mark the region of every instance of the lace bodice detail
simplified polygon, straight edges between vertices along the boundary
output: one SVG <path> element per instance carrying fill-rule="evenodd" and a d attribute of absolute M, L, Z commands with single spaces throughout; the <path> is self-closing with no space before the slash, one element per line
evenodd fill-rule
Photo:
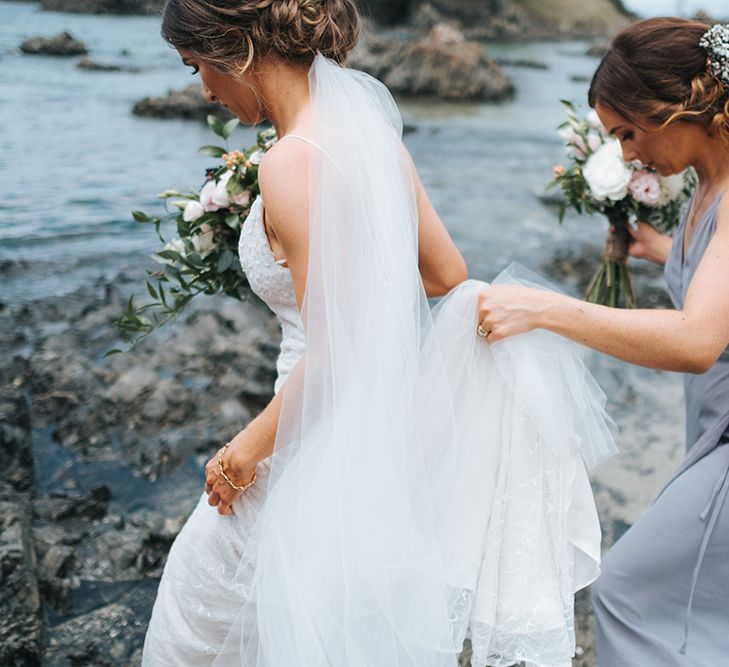
<path fill-rule="evenodd" d="M 276 262 L 263 223 L 263 204 L 260 195 L 255 199 L 248 216 L 241 230 L 238 248 L 239 259 L 253 292 L 267 304 L 277 317 L 282 331 L 281 351 L 277 363 L 277 379 L 275 385 L 275 392 L 279 390 L 305 351 L 305 332 L 300 312 L 297 305 L 294 286 L 289 269 Z"/>

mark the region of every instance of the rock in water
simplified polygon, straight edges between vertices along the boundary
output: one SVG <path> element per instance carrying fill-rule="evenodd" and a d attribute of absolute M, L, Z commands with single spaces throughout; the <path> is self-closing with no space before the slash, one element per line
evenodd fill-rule
<path fill-rule="evenodd" d="M 76 40 L 67 32 L 63 32 L 51 37 L 37 37 L 31 38 L 23 42 L 20 47 L 21 51 L 27 54 L 61 56 L 63 57 L 87 54 L 87 50 L 83 43 Z"/>
<path fill-rule="evenodd" d="M 351 66 L 368 72 L 385 83 L 392 92 L 412 96 L 431 96 L 449 100 L 472 100 L 496 102 L 510 98 L 514 92 L 514 85 L 497 63 L 487 56 L 485 49 L 478 43 L 467 41 L 455 27 L 447 24 L 437 24 L 424 38 L 411 42 L 394 38 L 370 37 L 355 53 L 351 61 Z"/>
<path fill-rule="evenodd" d="M 117 72 L 122 72 L 135 73 L 140 72 L 138 68 L 129 67 L 117 65 L 104 64 L 98 63 L 88 57 L 84 57 L 77 63 L 77 68 L 92 71 Z"/>
<path fill-rule="evenodd" d="M 166 96 L 153 98 L 146 98 L 136 103 L 133 108 L 134 115 L 162 118 L 178 118 L 204 120 L 208 114 L 213 114 L 225 119 L 232 116 L 224 107 L 217 104 L 212 104 L 206 100 L 201 84 L 193 84 L 181 90 L 170 90 Z"/>

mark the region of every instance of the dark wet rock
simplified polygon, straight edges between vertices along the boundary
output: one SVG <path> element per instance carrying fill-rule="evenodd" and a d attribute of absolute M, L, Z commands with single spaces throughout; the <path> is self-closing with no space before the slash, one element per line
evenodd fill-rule
<path fill-rule="evenodd" d="M 141 612 L 139 602 L 128 598 L 122 603 L 112 603 L 66 621 L 52 628 L 48 649 L 44 657 L 47 664 L 68 665 L 85 665 L 97 667 L 117 667 L 121 665 L 136 666 L 141 664 L 141 652 L 146 626 L 144 619 L 148 617 L 149 612 L 146 608 Z"/>
<path fill-rule="evenodd" d="M 0 598 L 0 665 L 37 665 L 41 649 L 42 634 L 41 601 L 35 573 L 36 561 L 31 536 L 30 513 L 24 502 L 0 501 L 0 587 L 2 591 Z"/>
<path fill-rule="evenodd" d="M 69 546 L 60 544 L 56 544 L 49 548 L 40 564 L 40 568 L 46 572 L 47 576 L 56 578 L 62 578 L 69 574 L 73 566 L 75 558 L 73 548 Z"/>
<path fill-rule="evenodd" d="M 7 384 L 0 387 L 0 499 L 15 502 L 21 499 L 27 501 L 33 489 L 34 475 L 31 440 L 29 407 L 23 393 L 28 371 L 27 363 L 21 359 L 4 357 L 0 362 L 0 375 Z"/>
<path fill-rule="evenodd" d="M 550 67 L 545 63 L 537 60 L 527 59 L 513 59 L 505 57 L 494 58 L 496 63 L 502 66 L 530 69 L 546 70 Z"/>
<path fill-rule="evenodd" d="M 83 44 L 75 39 L 67 32 L 63 32 L 51 37 L 36 37 L 28 39 L 21 44 L 20 48 L 25 54 L 59 56 L 66 57 L 87 54 L 87 49 Z"/>
<path fill-rule="evenodd" d="M 180 90 L 171 90 L 164 96 L 146 98 L 136 103 L 133 108 L 133 113 L 139 116 L 159 118 L 179 118 L 195 120 L 204 120 L 210 113 L 225 119 L 231 116 L 230 112 L 220 105 L 211 103 L 206 100 L 201 85 L 196 83 Z"/>
<path fill-rule="evenodd" d="M 410 96 L 436 97 L 451 100 L 501 101 L 513 96 L 514 90 L 512 82 L 495 62 L 488 57 L 483 46 L 466 40 L 461 32 L 447 24 L 438 24 L 425 37 L 412 42 L 396 38 L 370 37 L 352 56 L 352 66 L 368 72 L 385 83 L 392 92 Z"/>
<path fill-rule="evenodd" d="M 0 276 L 5 277 L 11 277 L 27 271 L 31 269 L 32 265 L 29 261 L 20 259 L 16 260 L 4 259 L 6 260 L 0 260 Z"/>
<path fill-rule="evenodd" d="M 142 15 L 158 13 L 163 5 L 163 0 L 42 0 L 41 6 L 44 10 L 60 12 L 94 14 L 135 15 Z"/>
<path fill-rule="evenodd" d="M 113 320 L 122 311 L 128 295 L 119 289 L 126 279 L 141 285 L 140 275 L 91 284 L 67 296 L 0 308 L 1 374 L 4 382 L 0 392 L 0 563 L 3 589 L 14 593 L 0 598 L 0 664 L 137 665 L 157 582 L 148 578 L 161 576 L 169 549 L 200 493 L 201 478 L 184 479 L 160 501 L 157 497 L 144 510 L 126 511 L 107 486 L 83 470 L 103 469 L 120 470 L 142 489 L 152 489 L 150 480 L 171 476 L 184 463 L 194 460 L 198 471 L 217 448 L 244 427 L 273 394 L 279 328 L 269 311 L 254 298 L 244 303 L 221 298 L 201 298 L 174 324 L 127 353 L 103 359 L 104 351 L 120 345 Z M 53 463 L 44 460 L 38 471 L 40 492 L 35 491 L 30 428 L 36 433 L 36 447 L 51 438 Z M 49 619 L 44 644 L 42 617 Z"/>
<path fill-rule="evenodd" d="M 602 58 L 610 49 L 611 45 L 609 40 L 603 39 L 599 39 L 592 43 L 586 51 L 586 55 L 597 58 Z"/>
<path fill-rule="evenodd" d="M 89 495 L 72 494 L 60 492 L 55 492 L 48 496 L 36 499 L 34 503 L 34 512 L 38 518 L 49 522 L 56 523 L 69 519 L 82 518 L 93 520 L 102 518 L 106 515 L 111 494 L 107 485 L 101 485 L 94 488 Z"/>
<path fill-rule="evenodd" d="M 77 66 L 78 68 L 90 71 L 119 72 L 136 73 L 141 71 L 137 68 L 117 65 L 103 64 L 97 62 L 88 57 L 84 57 L 78 62 Z"/>
<path fill-rule="evenodd" d="M 42 635 L 41 603 L 37 580 L 35 575 L 36 559 L 31 529 L 31 496 L 34 484 L 29 407 L 22 393 L 27 373 L 27 363 L 20 359 L 4 357 L 0 362 L 0 375 L 5 381 L 0 387 L 0 591 L 0 665 L 31 665 L 36 663 L 40 652 Z"/>

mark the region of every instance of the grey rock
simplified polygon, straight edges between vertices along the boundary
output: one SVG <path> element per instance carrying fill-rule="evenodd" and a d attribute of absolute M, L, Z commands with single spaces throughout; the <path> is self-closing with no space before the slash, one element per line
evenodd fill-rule
<path fill-rule="evenodd" d="M 33 548 L 30 521 L 30 513 L 27 503 L 0 501 L 0 588 L 2 592 L 0 599 L 0 665 L 32 665 L 38 663 L 41 650 L 42 632 L 41 601 L 37 581 L 34 573 L 36 562 Z"/>
<path fill-rule="evenodd" d="M 145 400 L 140 413 L 146 418 L 155 421 L 161 420 L 168 412 L 173 405 L 178 405 L 185 399 L 187 392 L 179 383 L 173 380 L 165 379 L 167 380 L 160 380 L 154 387 L 149 397 Z"/>
<path fill-rule="evenodd" d="M 0 376 L 7 380 L 0 388 L 0 499 L 6 499 L 17 502 L 19 493 L 22 497 L 28 497 L 34 487 L 34 470 L 31 443 L 29 408 L 22 392 L 28 372 L 28 363 L 21 359 L 6 357 L 0 361 Z"/>
<path fill-rule="evenodd" d="M 222 420 L 228 423 L 237 424 L 242 429 L 251 419 L 251 414 L 249 410 L 237 400 L 233 399 L 229 399 L 222 402 L 219 407 L 219 413 Z"/>
<path fill-rule="evenodd" d="M 87 49 L 83 44 L 75 39 L 67 32 L 63 32 L 51 37 L 37 37 L 31 38 L 23 42 L 20 47 L 21 51 L 27 54 L 38 55 L 48 55 L 64 57 L 87 54 Z"/>
<path fill-rule="evenodd" d="M 111 493 L 108 487 L 102 484 L 95 488 L 87 495 L 63 492 L 55 492 L 47 496 L 37 498 L 33 504 L 34 513 L 38 518 L 55 523 L 70 519 L 82 518 L 87 519 L 100 519 L 106 514 Z"/>
<path fill-rule="evenodd" d="M 590 45 L 586 52 L 586 55 L 597 58 L 602 58 L 610 49 L 611 45 L 609 40 L 603 39 L 598 39 Z"/>
<path fill-rule="evenodd" d="M 86 665 L 96 667 L 117 667 L 121 665 L 139 665 L 139 654 L 146 627 L 139 610 L 128 604 L 112 603 L 90 612 L 83 614 L 54 627 L 44 659 L 47 664 L 60 665 Z"/>
<path fill-rule="evenodd" d="M 78 62 L 77 67 L 80 69 L 91 71 L 114 72 L 119 72 L 136 73 L 140 71 L 138 68 L 116 65 L 104 64 L 98 63 L 90 58 L 84 57 Z"/>
<path fill-rule="evenodd" d="M 495 62 L 501 66 L 542 70 L 546 70 L 550 67 L 545 63 L 537 60 L 527 59 L 513 59 L 504 57 L 495 58 Z"/>
<path fill-rule="evenodd" d="M 201 84 L 193 84 L 181 90 L 170 90 L 166 96 L 145 98 L 134 105 L 133 110 L 134 115 L 159 118 L 179 118 L 195 120 L 204 120 L 210 114 L 223 118 L 231 118 L 231 114 L 223 107 L 217 104 L 212 104 L 205 99 Z"/>
<path fill-rule="evenodd" d="M 45 554 L 40 566 L 46 578 L 61 577 L 65 577 L 69 572 L 72 567 L 74 560 L 74 549 L 68 546 L 56 544 L 50 547 Z"/>
<path fill-rule="evenodd" d="M 92 530 L 85 545 L 77 551 L 77 557 L 79 561 L 79 575 L 86 580 L 104 580 L 137 579 L 140 573 L 140 559 L 145 543 L 149 536 L 149 531 L 130 524 L 120 529 L 114 529 L 107 526 L 98 526 Z"/>
<path fill-rule="evenodd" d="M 158 375 L 151 369 L 141 366 L 134 366 L 123 374 L 105 393 L 105 397 L 113 401 L 119 402 L 130 403 L 140 396 L 139 395 L 152 388 L 159 379 Z"/>
<path fill-rule="evenodd" d="M 472 100 L 496 102 L 510 98 L 515 91 L 511 81 L 496 63 L 488 57 L 483 46 L 466 40 L 461 32 L 447 24 L 439 24 L 430 31 L 427 36 L 412 42 L 396 38 L 371 37 L 353 54 L 352 65 L 368 72 L 385 83 L 391 91 L 409 96 L 436 97 L 449 100 L 468 101 Z"/>

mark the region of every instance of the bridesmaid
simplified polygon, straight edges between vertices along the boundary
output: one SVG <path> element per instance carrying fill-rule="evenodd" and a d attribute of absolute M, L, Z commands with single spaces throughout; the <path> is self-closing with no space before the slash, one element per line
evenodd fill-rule
<path fill-rule="evenodd" d="M 702 667 L 729 665 L 729 438 L 729 196 L 723 196 L 729 187 L 729 26 L 716 25 L 709 31 L 704 23 L 676 18 L 657 18 L 636 23 L 619 34 L 594 75 L 588 99 L 607 129 L 621 140 L 625 161 L 639 160 L 664 175 L 675 174 L 692 165 L 700 178 L 697 190 L 673 241 L 642 222 L 632 234 L 631 254 L 665 265 L 666 282 L 676 310 L 618 310 L 587 303 L 558 294 L 514 286 L 493 286 L 481 294 L 478 320 L 490 343 L 537 328 L 546 329 L 623 360 L 648 367 L 685 372 L 687 457 L 655 502 L 605 556 L 601 575 L 592 590 L 598 637 L 599 667 L 670 667 L 674 665 Z"/>

